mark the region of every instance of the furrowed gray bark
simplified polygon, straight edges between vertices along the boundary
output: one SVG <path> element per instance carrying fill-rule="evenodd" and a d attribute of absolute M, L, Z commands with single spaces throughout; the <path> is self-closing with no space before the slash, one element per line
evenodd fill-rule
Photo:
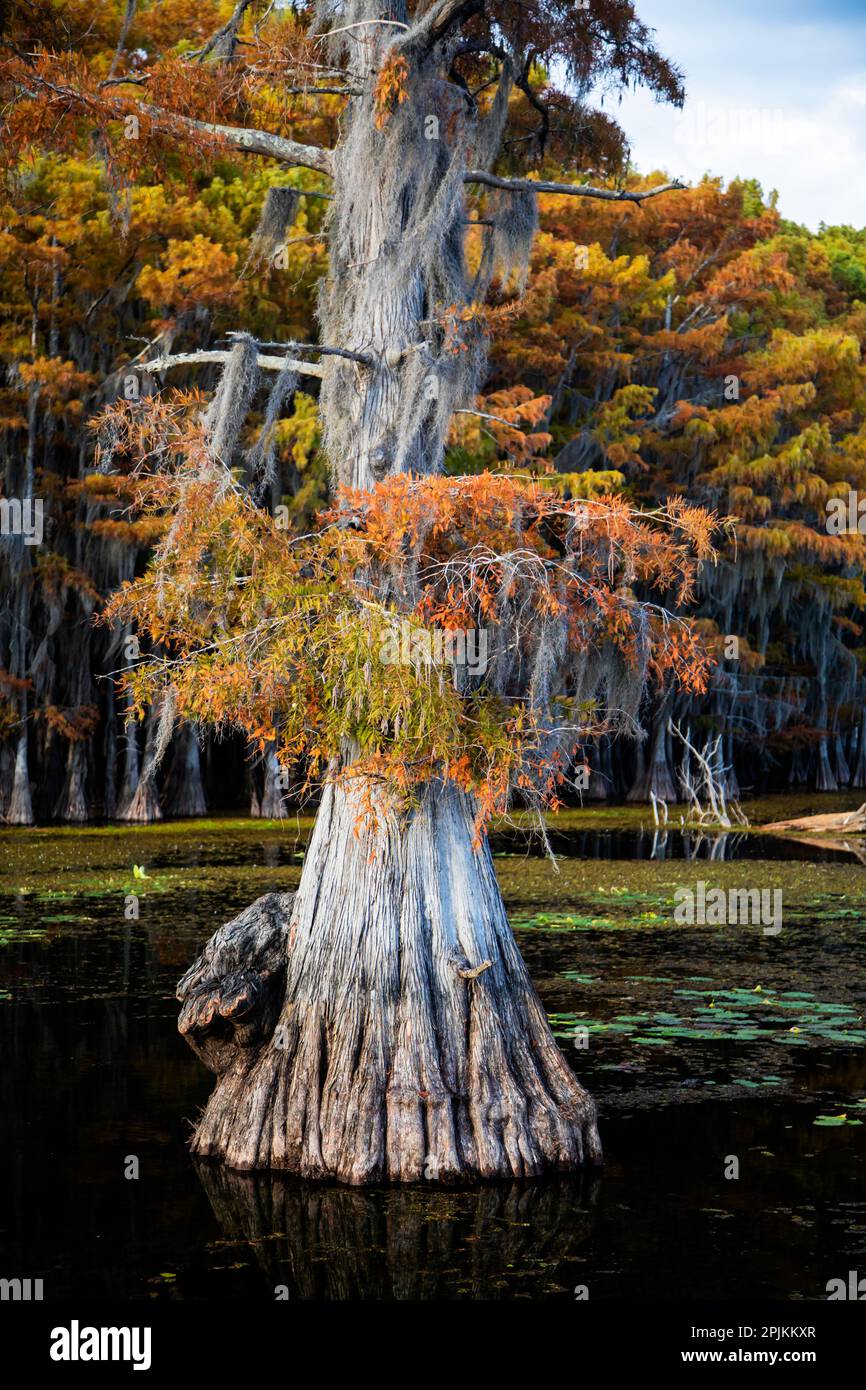
<path fill-rule="evenodd" d="M 218 932 L 179 986 L 181 1032 L 217 1075 L 217 1084 L 196 1130 L 192 1151 L 242 1170 L 266 1167 L 354 1184 L 532 1176 L 601 1161 L 594 1103 L 572 1075 L 554 1039 L 507 920 L 487 842 L 474 847 L 474 804 L 452 784 L 431 784 L 406 819 L 380 805 L 377 823 L 358 833 L 359 789 L 328 784 L 295 896 L 268 895 Z"/>

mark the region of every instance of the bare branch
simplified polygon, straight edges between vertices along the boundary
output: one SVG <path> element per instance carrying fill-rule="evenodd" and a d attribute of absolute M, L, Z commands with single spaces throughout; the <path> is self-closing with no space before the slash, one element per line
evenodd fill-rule
<path fill-rule="evenodd" d="M 132 85 L 142 86 L 147 84 L 151 79 L 151 74 L 145 72 L 144 74 L 134 75 L 129 74 L 118 77 L 110 77 L 103 80 L 99 85 L 100 90 L 113 86 Z"/>
<path fill-rule="evenodd" d="M 113 79 L 124 52 L 125 45 L 135 14 L 137 6 L 137 0 L 127 0 L 125 11 L 117 44 L 108 74 L 108 79 Z"/>
<path fill-rule="evenodd" d="M 363 95 L 361 88 L 341 87 L 324 87 L 295 86 L 280 88 L 283 92 L 290 95 L 317 96 L 329 95 L 350 97 Z"/>
<path fill-rule="evenodd" d="M 477 183 L 511 192 L 531 191 L 537 193 L 559 194 L 586 197 L 609 201 L 641 203 L 666 192 L 683 189 L 685 185 L 678 180 L 642 191 L 615 190 L 586 185 L 503 178 L 482 170 L 468 170 L 464 176 L 464 183 Z"/>
<path fill-rule="evenodd" d="M 287 351 L 308 351 L 323 355 L 331 355 L 343 357 L 357 362 L 363 365 L 369 366 L 373 364 L 373 358 L 366 354 L 351 350 L 325 345 L 292 341 L 288 342 L 259 342 L 258 347 L 268 349 L 281 348 Z M 235 334 L 229 333 L 227 337 L 235 337 Z"/>
<path fill-rule="evenodd" d="M 166 355 L 135 366 L 134 371 L 159 373 L 179 365 L 194 365 L 216 363 L 225 363 L 231 355 L 230 351 L 213 349 L 177 354 Z M 324 370 L 321 365 L 261 354 L 256 358 L 259 369 L 279 372 L 287 368 L 304 375 L 321 378 Z"/>
<path fill-rule="evenodd" d="M 325 148 L 310 146 L 265 131 L 210 123 L 193 119 L 143 103 L 141 109 L 161 125 L 199 131 L 242 152 L 270 157 L 290 165 L 308 167 L 327 174 L 332 172 L 332 152 Z"/>
<path fill-rule="evenodd" d="M 501 424 L 511 429 L 522 433 L 522 428 L 521 426 L 498 415 L 485 412 L 471 408 L 457 408 L 454 413 L 472 415 L 476 417 Z"/>
<path fill-rule="evenodd" d="M 410 27 L 404 22 L 386 18 L 370 18 L 327 30 L 319 37 L 318 42 L 325 42 L 334 35 L 373 25 L 379 25 L 395 27 L 405 31 Z"/>
<path fill-rule="evenodd" d="M 395 47 L 410 52 L 421 59 L 431 52 L 435 45 L 448 36 L 451 32 L 483 9 L 484 0 L 439 0 Z"/>
<path fill-rule="evenodd" d="M 196 59 L 200 61 L 213 52 L 222 59 L 230 60 L 234 55 L 238 37 L 238 33 L 246 11 L 249 7 L 250 0 L 238 0 L 234 11 L 226 24 L 213 34 L 202 49 L 191 52 L 185 55 L 188 60 Z"/>

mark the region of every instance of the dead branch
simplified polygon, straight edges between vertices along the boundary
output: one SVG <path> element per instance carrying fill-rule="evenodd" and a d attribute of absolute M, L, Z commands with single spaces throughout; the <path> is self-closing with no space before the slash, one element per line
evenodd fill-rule
<path fill-rule="evenodd" d="M 667 192 L 684 189 L 685 185 L 678 180 L 642 191 L 636 191 L 605 189 L 594 186 L 519 179 L 503 178 L 483 170 L 468 170 L 464 176 L 464 183 L 478 183 L 497 189 L 513 192 L 528 192 L 570 195 L 619 202 L 631 202 L 638 205 L 649 199 Z"/>

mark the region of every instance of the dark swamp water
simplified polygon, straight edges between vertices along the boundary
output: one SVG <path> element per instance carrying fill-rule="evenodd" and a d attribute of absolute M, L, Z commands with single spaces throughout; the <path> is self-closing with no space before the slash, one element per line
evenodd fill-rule
<path fill-rule="evenodd" d="M 866 867 L 844 851 L 818 851 L 753 835 L 697 844 L 672 827 L 665 842 L 641 825 L 647 812 L 622 808 L 567 814 L 557 831 L 558 872 L 515 830 L 494 837 L 497 864 L 510 917 L 565 1054 L 598 1100 L 607 1164 L 598 1177 L 444 1192 L 419 1189 L 354 1191 L 271 1177 L 246 1177 L 192 1162 L 185 1146 L 191 1120 L 207 1096 L 211 1079 L 176 1033 L 175 982 L 214 928 L 260 893 L 298 882 L 306 825 L 227 821 L 126 829 L 0 832 L 0 1277 L 43 1278 L 46 1299 L 74 1296 L 141 1299 L 271 1298 L 282 1284 L 293 1298 L 572 1298 L 585 1285 L 591 1297 L 825 1299 L 827 1280 L 866 1270 Z M 687 926 L 674 921 L 674 892 L 702 880 L 709 886 L 783 890 L 783 930 L 766 936 L 759 926 Z M 139 921 L 124 920 L 124 895 L 140 894 Z M 123 1176 L 131 1155 L 140 1161 L 137 1181 Z M 781 800 L 767 814 L 807 809 Z M 740 1163 L 738 1179 L 724 1177 L 732 1156 Z"/>

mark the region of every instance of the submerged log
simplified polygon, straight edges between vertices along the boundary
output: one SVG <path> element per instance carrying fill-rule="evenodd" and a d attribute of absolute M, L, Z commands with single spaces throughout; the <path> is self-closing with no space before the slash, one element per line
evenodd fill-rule
<path fill-rule="evenodd" d="M 309 846 L 297 895 L 268 895 L 218 931 L 178 987 L 181 1032 L 217 1075 L 217 1083 L 195 1132 L 192 1151 L 240 1170 L 271 1168 L 353 1184 L 531 1176 L 602 1160 L 593 1100 L 575 1079 L 559 1049 L 508 924 L 487 840 L 476 845 L 473 802 L 451 783 L 428 784 L 417 807 L 401 816 L 380 803 L 374 824 L 362 823 L 360 794 L 342 785 L 327 785 Z"/>

